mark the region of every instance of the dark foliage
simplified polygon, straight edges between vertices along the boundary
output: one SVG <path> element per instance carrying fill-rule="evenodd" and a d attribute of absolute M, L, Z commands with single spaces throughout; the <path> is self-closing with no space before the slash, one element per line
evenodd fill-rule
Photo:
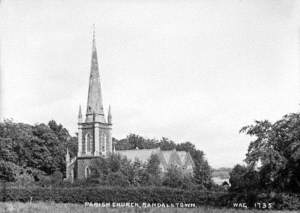
<path fill-rule="evenodd" d="M 6 120 L 0 123 L 0 161 L 3 168 L 1 169 L 2 173 L 0 179 L 4 179 L 10 181 L 17 181 L 20 175 L 25 173 L 32 176 L 36 180 L 40 179 L 41 174 L 52 175 L 56 170 L 63 174 L 65 171 L 65 155 L 67 147 L 70 149 L 70 153 L 74 156 L 77 151 L 77 137 L 71 137 L 67 130 L 60 124 L 58 125 L 55 121 L 51 121 L 47 124 L 39 124 L 31 125 L 20 123 L 15 123 L 10 120 Z"/>
<path fill-rule="evenodd" d="M 6 197 L 7 201 L 20 201 L 25 202 L 30 200 L 31 197 L 33 201 L 51 201 L 67 203 L 101 202 L 135 202 L 140 203 L 144 202 L 155 203 L 175 203 L 179 202 L 188 203 L 195 203 L 199 205 L 208 204 L 213 204 L 216 197 L 222 195 L 222 193 L 215 193 L 196 190 L 187 190 L 159 187 L 122 187 L 124 186 L 116 187 L 106 187 L 87 186 L 83 187 L 41 187 L 19 188 L 6 188 Z M 0 195 L 0 200 L 2 199 L 2 195 Z"/>
<path fill-rule="evenodd" d="M 255 124 L 243 127 L 240 131 L 256 138 L 250 143 L 246 157 L 247 169 L 246 167 L 242 178 L 250 180 L 251 188 L 258 188 L 265 191 L 290 192 L 300 192 L 300 113 L 293 113 L 283 116 L 283 118 L 273 123 L 266 120 L 262 121 L 255 121 Z"/>
<path fill-rule="evenodd" d="M 28 184 L 35 181 L 40 185 L 45 186 L 55 184 L 61 182 L 65 173 L 65 155 L 68 147 L 71 157 L 76 156 L 77 150 L 77 137 L 72 137 L 66 129 L 60 124 L 53 120 L 46 124 L 38 124 L 32 125 L 20 123 L 16 123 L 10 120 L 6 120 L 0 123 L 0 179 L 11 182 L 15 182 L 21 185 Z M 162 174 L 159 167 L 159 161 L 158 156 L 154 155 L 150 158 L 148 163 L 144 164 L 138 161 L 131 162 L 117 155 L 112 155 L 107 159 L 99 159 L 93 162 L 92 175 L 89 179 L 88 182 L 101 184 L 140 186 L 152 185 L 159 186 L 163 183 Z M 171 150 L 186 151 L 190 153 L 195 163 L 195 172 L 193 177 L 185 177 L 180 173 L 172 174 L 172 178 L 178 179 L 178 181 L 172 183 L 165 178 L 163 185 L 181 188 L 189 188 L 193 185 L 209 188 L 211 184 L 211 170 L 206 160 L 202 151 L 196 149 L 192 143 L 188 142 L 177 144 L 172 140 L 163 137 L 160 141 L 153 139 L 147 139 L 135 134 L 129 134 L 126 139 L 119 140 L 113 139 L 117 149 L 133 149 L 137 148 L 144 149 L 155 148 L 159 147 L 163 150 Z"/>

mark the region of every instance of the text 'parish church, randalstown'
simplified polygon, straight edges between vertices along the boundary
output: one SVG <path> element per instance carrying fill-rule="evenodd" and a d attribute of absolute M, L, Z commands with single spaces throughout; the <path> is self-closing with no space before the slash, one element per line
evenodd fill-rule
<path fill-rule="evenodd" d="M 133 161 L 137 159 L 144 163 L 149 159 L 152 154 L 157 154 L 160 161 L 160 167 L 163 173 L 168 170 L 166 169 L 172 165 L 181 168 L 184 173 L 192 173 L 194 165 L 192 158 L 188 152 L 172 150 L 168 151 L 163 151 L 158 148 L 154 149 L 115 150 L 113 149 L 112 140 L 112 118 L 110 106 L 109 108 L 107 118 L 104 113 L 98 64 L 95 35 L 93 31 L 92 52 L 91 67 L 89 80 L 89 84 L 87 106 L 85 118 L 84 121 L 82 115 L 81 108 L 79 108 L 78 121 L 78 151 L 77 156 L 71 159 L 68 150 L 66 156 L 66 180 L 72 182 L 75 180 L 88 178 L 91 173 L 91 160 L 97 158 L 106 157 L 110 154 L 119 154 Z"/>

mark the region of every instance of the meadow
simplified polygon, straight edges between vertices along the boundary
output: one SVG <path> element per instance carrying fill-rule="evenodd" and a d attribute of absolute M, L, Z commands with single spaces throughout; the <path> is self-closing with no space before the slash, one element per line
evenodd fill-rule
<path fill-rule="evenodd" d="M 295 213 L 298 211 L 290 211 L 286 210 L 282 211 L 274 210 L 256 210 L 234 209 L 223 208 L 221 209 L 209 207 L 204 207 L 188 209 L 182 208 L 104 208 L 86 207 L 81 204 L 58 203 L 50 202 L 34 202 L 30 203 L 14 202 L 0 202 L 0 213 L 46 213 L 108 213 L 143 213 L 257 213 L 284 213 L 286 212 L 291 213 Z"/>

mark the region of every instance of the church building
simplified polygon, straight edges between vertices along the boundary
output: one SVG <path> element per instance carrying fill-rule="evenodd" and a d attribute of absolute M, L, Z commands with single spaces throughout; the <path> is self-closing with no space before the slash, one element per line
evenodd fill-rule
<path fill-rule="evenodd" d="M 173 151 L 161 151 L 158 147 L 157 149 L 113 150 L 112 139 L 112 118 L 110 106 L 109 105 L 107 118 L 104 113 L 101 86 L 95 37 L 95 32 L 93 32 L 92 51 L 91 64 L 89 80 L 89 85 L 86 112 L 85 116 L 82 115 L 81 107 L 79 107 L 78 122 L 78 151 L 77 156 L 71 159 L 68 150 L 66 156 L 66 180 L 72 182 L 78 179 L 86 179 L 92 173 L 90 168 L 92 159 L 103 157 L 106 158 L 110 153 L 119 154 L 124 157 L 133 161 L 137 159 L 145 163 L 149 159 L 152 154 L 157 154 L 161 162 L 160 166 L 162 171 L 164 172 L 172 165 L 176 166 L 182 169 L 184 173 L 192 173 L 194 165 L 192 158 L 188 152 L 172 150 Z"/>
<path fill-rule="evenodd" d="M 79 107 L 78 122 L 78 150 L 77 157 L 71 159 L 68 150 L 66 157 L 66 179 L 72 182 L 75 179 L 83 179 L 88 177 L 91 171 L 90 166 L 91 159 L 101 157 L 105 157 L 112 152 L 112 119 L 111 110 L 109 106 L 107 118 L 104 113 L 104 112 L 99 71 L 95 35 L 95 31 L 93 34 L 91 66 L 89 80 L 89 84 L 87 104 L 86 113 L 84 119 L 82 114 L 81 107 Z"/>

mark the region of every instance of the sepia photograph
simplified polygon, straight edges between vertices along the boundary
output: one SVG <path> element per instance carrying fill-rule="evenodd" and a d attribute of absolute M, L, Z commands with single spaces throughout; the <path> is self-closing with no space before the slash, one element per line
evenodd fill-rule
<path fill-rule="evenodd" d="M 0 0 L 0 212 L 10 213 L 39 213 L 66 212 L 79 213 L 148 212 L 171 213 L 253 213 L 258 212 L 283 213 L 300 211 L 300 2 L 294 0 L 68 0 Z"/>

